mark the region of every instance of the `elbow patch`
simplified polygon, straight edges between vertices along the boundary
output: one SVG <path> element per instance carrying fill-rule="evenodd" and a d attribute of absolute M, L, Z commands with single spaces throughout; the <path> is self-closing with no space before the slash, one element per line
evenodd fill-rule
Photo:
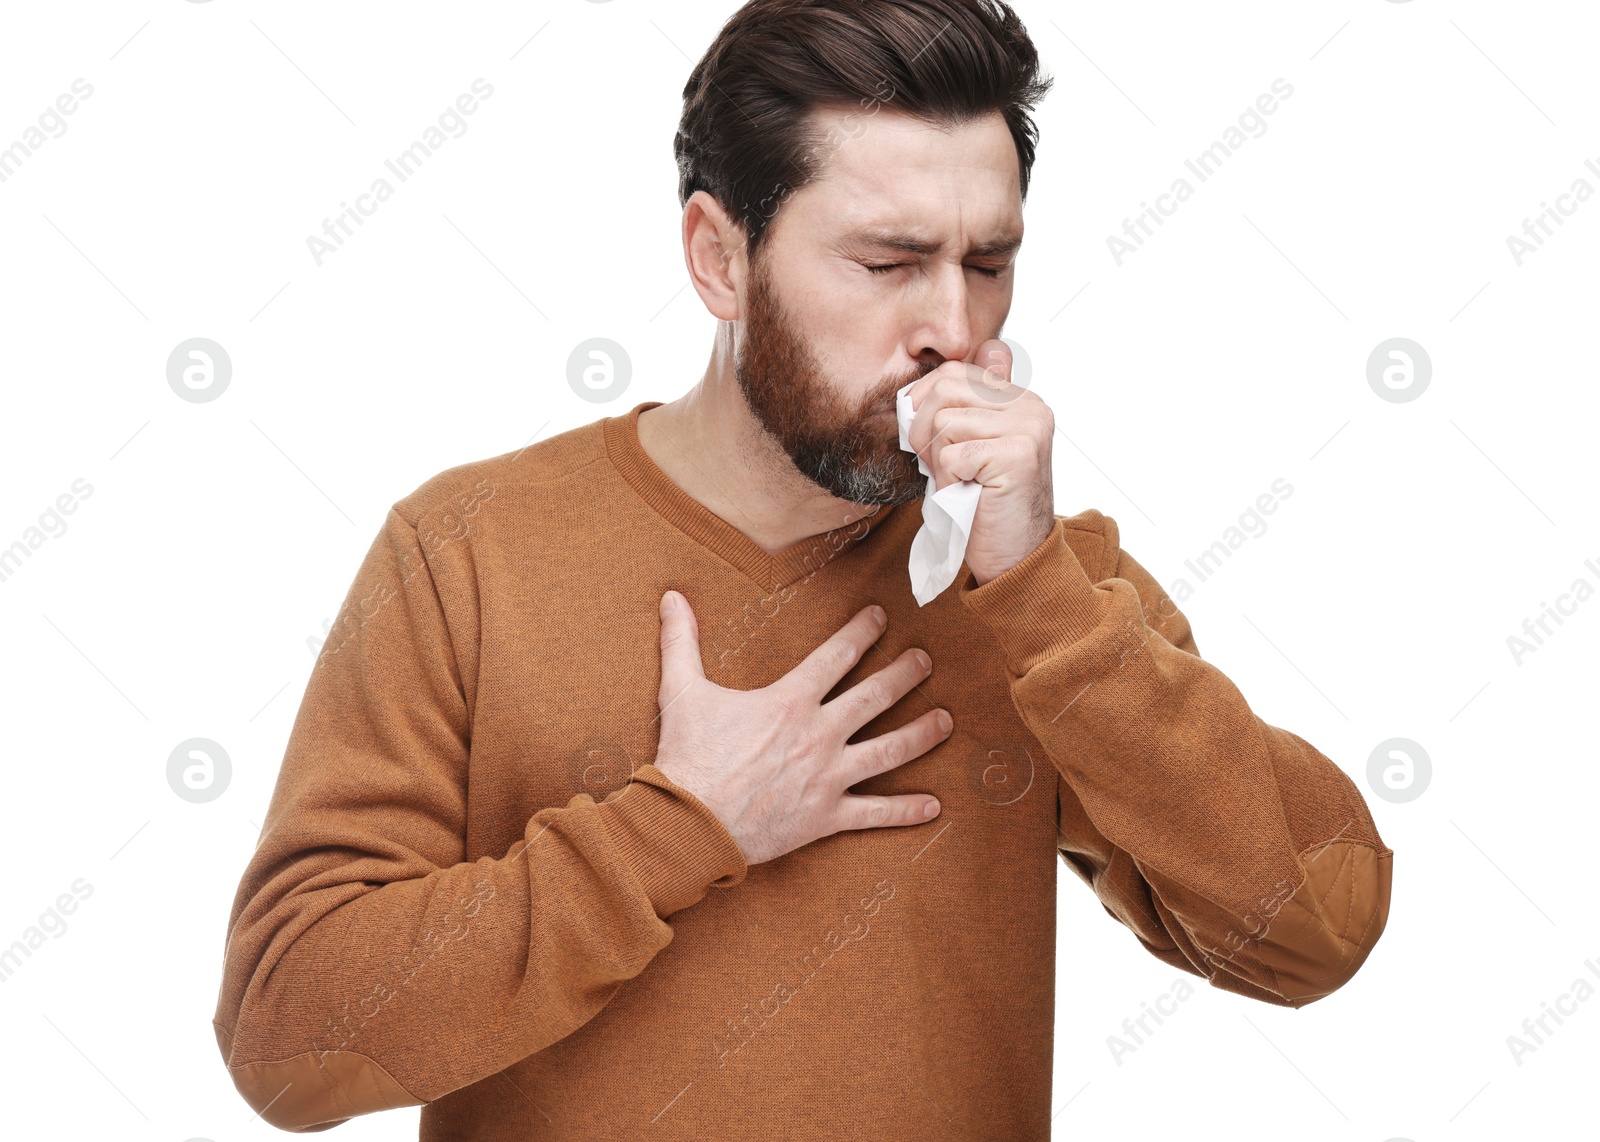
<path fill-rule="evenodd" d="M 247 1103 L 256 1109 L 263 1121 L 288 1132 L 313 1132 L 332 1128 L 353 1117 L 378 1111 L 423 1105 L 427 1101 L 410 1095 L 379 1063 L 357 1052 L 312 1050 L 282 1061 L 252 1063 L 228 1068 L 231 1079 Z M 225 1054 L 228 1048 L 221 1027 L 215 1029 Z"/>
<path fill-rule="evenodd" d="M 1376 849 L 1369 844 L 1346 841 L 1321 846 L 1316 855 L 1306 860 L 1307 876 L 1301 886 L 1272 919 L 1269 931 L 1254 947 L 1254 958 L 1271 971 L 1275 990 L 1290 1006 L 1299 1007 L 1329 995 L 1354 976 L 1383 932 L 1388 916 L 1392 875 L 1392 851 Z"/>

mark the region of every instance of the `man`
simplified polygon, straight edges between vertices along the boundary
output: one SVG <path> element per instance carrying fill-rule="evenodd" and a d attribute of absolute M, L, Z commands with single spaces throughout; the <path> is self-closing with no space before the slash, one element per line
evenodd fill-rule
<path fill-rule="evenodd" d="M 319 1130 L 379 1109 L 421 1105 L 421 1139 L 749 1138 L 1035 1139 L 1049 1136 L 1057 853 L 1153 957 L 1246 997 L 1298 1008 L 1348 982 L 1385 929 L 1392 861 L 1353 782 L 1303 738 L 1261 722 L 1225 675 L 1199 657 L 1188 623 L 1098 510 L 1056 516 L 1051 481 L 1052 412 L 1038 395 L 1009 383 L 1010 353 L 996 337 L 1009 308 L 1033 138 L 1024 107 L 1043 93 L 1033 48 L 1008 7 L 978 0 L 755 0 L 732 18 L 689 80 L 679 140 L 686 265 L 719 330 L 704 377 L 676 402 L 648 402 L 523 450 L 442 473 L 393 506 L 307 685 L 259 846 L 236 896 L 215 1029 L 232 1078 L 265 1120 L 287 1130 Z M 906 567 L 926 485 L 918 455 L 941 487 L 966 479 L 982 485 L 961 576 L 924 608 L 913 599 Z M 895 395 L 910 383 L 912 453 L 899 449 Z"/>

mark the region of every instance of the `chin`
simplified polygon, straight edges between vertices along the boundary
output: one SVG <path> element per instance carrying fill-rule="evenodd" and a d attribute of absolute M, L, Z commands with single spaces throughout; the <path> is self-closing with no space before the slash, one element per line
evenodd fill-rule
<path fill-rule="evenodd" d="M 860 505 L 881 506 L 890 506 L 913 502 L 923 497 L 926 490 L 926 478 L 919 476 L 914 484 L 878 485 L 866 488 L 861 485 L 839 486 L 823 485 L 825 489 L 838 498 Z"/>
<path fill-rule="evenodd" d="M 892 490 L 881 499 L 876 502 L 886 505 L 895 505 L 913 502 L 923 498 L 926 491 L 926 477 L 919 477 L 915 484 Z"/>
<path fill-rule="evenodd" d="M 871 448 L 865 456 L 859 450 L 835 449 L 821 455 L 791 456 L 799 470 L 818 486 L 835 498 L 859 505 L 896 505 L 917 500 L 925 494 L 927 478 L 921 474 L 910 454 L 893 447 Z"/>

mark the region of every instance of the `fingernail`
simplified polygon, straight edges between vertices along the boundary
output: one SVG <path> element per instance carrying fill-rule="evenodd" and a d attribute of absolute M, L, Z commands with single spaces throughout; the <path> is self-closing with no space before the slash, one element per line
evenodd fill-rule
<path fill-rule="evenodd" d="M 932 818 L 939 812 L 940 804 L 936 799 L 928 802 L 925 808 L 924 813 L 925 818 Z"/>
<path fill-rule="evenodd" d="M 870 612 L 873 619 L 878 625 L 886 625 L 886 614 L 884 610 L 881 606 L 875 605 L 871 607 Z"/>
<path fill-rule="evenodd" d="M 914 651 L 915 659 L 923 670 L 929 670 L 931 667 L 931 659 L 924 651 L 918 649 Z"/>
<path fill-rule="evenodd" d="M 663 596 L 661 603 L 661 613 L 664 615 L 673 613 L 676 609 L 676 593 L 672 591 L 668 591 Z"/>
<path fill-rule="evenodd" d="M 953 723 L 951 716 L 948 712 L 941 709 L 938 712 L 936 720 L 942 732 L 948 733 L 952 729 Z"/>

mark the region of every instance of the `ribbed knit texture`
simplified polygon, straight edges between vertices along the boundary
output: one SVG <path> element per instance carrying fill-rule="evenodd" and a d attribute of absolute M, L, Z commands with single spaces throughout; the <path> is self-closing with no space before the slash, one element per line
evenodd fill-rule
<path fill-rule="evenodd" d="M 1064 861 L 1128 930 L 1128 976 L 1167 987 L 1173 967 L 1258 1001 L 1296 1004 L 1269 951 L 1285 927 L 1263 930 L 1264 901 L 1307 878 L 1307 854 L 1333 839 L 1389 855 L 1356 788 L 1337 766 L 1297 735 L 1262 723 L 1230 680 L 1199 656 L 1187 621 L 1119 543 L 1115 521 L 1093 509 L 1065 518 L 1024 562 L 980 588 L 968 572 L 925 609 L 914 605 L 906 567 L 921 504 L 894 507 L 771 556 L 670 482 L 638 444 L 639 407 L 518 451 L 442 472 L 392 507 L 358 572 L 301 699 L 261 838 L 234 899 L 215 1024 L 230 1068 L 337 1050 L 368 1059 L 421 1103 L 422 1139 L 988 1140 L 1049 1138 L 1057 875 Z M 932 656 L 933 675 L 853 739 L 873 737 L 938 705 L 953 711 L 954 734 L 930 753 L 857 786 L 856 792 L 931 792 L 943 811 L 926 825 L 838 833 L 753 868 L 709 808 L 654 767 L 660 672 L 658 600 L 673 587 L 696 609 L 707 678 L 747 690 L 779 679 L 868 602 L 887 609 L 888 628 L 835 694 L 919 645 Z M 1354 955 L 1324 968 L 1332 989 L 1355 971 L 1382 929 L 1381 917 L 1348 936 L 1348 909 L 1298 896 L 1298 931 L 1326 927 Z M 1057 1034 L 1102 1038 L 1106 1029 L 1062 1025 Z"/>

